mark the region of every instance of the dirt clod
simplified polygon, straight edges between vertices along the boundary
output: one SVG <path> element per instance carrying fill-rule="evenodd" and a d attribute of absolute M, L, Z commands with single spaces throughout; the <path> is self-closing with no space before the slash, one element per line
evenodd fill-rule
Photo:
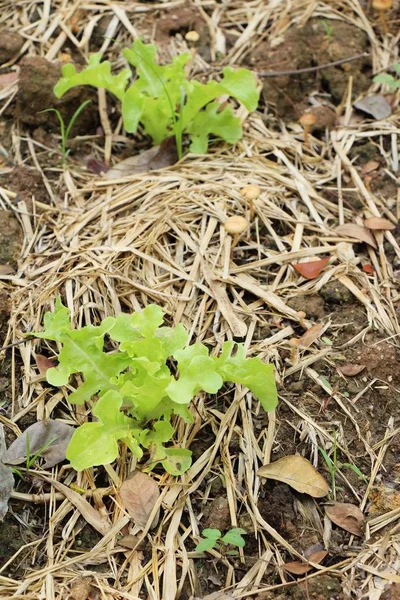
<path fill-rule="evenodd" d="M 368 46 L 368 36 L 360 29 L 342 21 L 332 21 L 333 34 L 327 37 L 321 19 L 311 19 L 302 27 L 292 27 L 281 37 L 279 45 L 272 45 L 268 40 L 258 44 L 249 57 L 249 63 L 256 71 L 296 71 L 341 60 L 365 51 Z M 341 101 L 348 86 L 349 77 L 353 75 L 353 98 L 370 87 L 370 77 L 365 73 L 370 67 L 370 57 L 363 57 L 356 61 L 318 71 L 264 78 L 262 95 L 267 106 L 271 107 L 285 120 L 297 120 L 302 112 L 303 104 L 311 93 L 317 90 L 321 93 L 329 94 L 333 103 L 337 104 Z"/>
<path fill-rule="evenodd" d="M 14 31 L 10 31 L 3 28 L 0 32 L 0 64 L 4 64 L 10 60 L 18 53 L 22 46 L 24 42 L 24 38 L 18 33 Z"/>
<path fill-rule="evenodd" d="M 41 125 L 52 131 L 59 131 L 60 126 L 56 114 L 49 112 L 43 113 L 42 111 L 49 108 L 57 108 L 67 124 L 82 102 L 89 99 L 95 100 L 96 96 L 94 91 L 86 87 L 77 87 L 67 92 L 61 99 L 57 99 L 52 91 L 61 74 L 61 66 L 57 63 L 52 63 L 41 57 L 28 57 L 21 60 L 21 65 L 17 103 L 17 116 L 24 124 L 37 127 Z M 98 122 L 98 112 L 87 107 L 79 116 L 72 130 L 71 137 L 78 134 L 94 133 Z"/>
<path fill-rule="evenodd" d="M 348 288 L 341 283 L 337 281 L 330 281 L 321 288 L 320 293 L 326 303 L 331 304 L 340 304 L 351 301 L 352 295 Z"/>
<path fill-rule="evenodd" d="M 15 217 L 10 211 L 2 210 L 0 213 L 0 264 L 16 267 L 20 249 L 22 238 L 20 225 Z"/>
<path fill-rule="evenodd" d="M 204 528 L 213 528 L 218 529 L 223 532 L 230 528 L 231 522 L 228 501 L 226 497 L 221 496 L 216 498 L 205 508 L 204 513 Z"/>
<path fill-rule="evenodd" d="M 305 311 L 307 318 L 321 319 L 325 316 L 324 301 L 320 295 L 316 294 L 315 295 L 303 296 L 299 295 L 289 299 L 287 303 L 289 307 L 290 307 L 297 311 Z"/>

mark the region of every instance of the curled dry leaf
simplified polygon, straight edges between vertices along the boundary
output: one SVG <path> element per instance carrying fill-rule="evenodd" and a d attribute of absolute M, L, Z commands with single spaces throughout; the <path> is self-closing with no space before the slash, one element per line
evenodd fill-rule
<path fill-rule="evenodd" d="M 379 162 L 372 160 L 371 160 L 362 165 L 361 170 L 362 174 L 369 174 L 369 173 L 373 172 L 379 168 L 380 164 Z"/>
<path fill-rule="evenodd" d="M 292 265 L 297 272 L 305 278 L 309 280 L 315 279 L 321 272 L 329 262 L 329 256 L 324 258 L 307 262 L 296 263 L 292 264 Z"/>
<path fill-rule="evenodd" d="M 129 534 L 122 536 L 118 541 L 119 544 L 124 547 L 128 548 L 132 550 L 139 550 L 143 547 L 144 543 L 144 540 L 139 536 Z"/>
<path fill-rule="evenodd" d="M 348 223 L 340 226 L 335 229 L 337 233 L 344 236 L 353 238 L 361 242 L 367 243 L 376 249 L 377 247 L 375 240 L 373 236 L 368 229 L 359 225 L 355 224 Z"/>
<path fill-rule="evenodd" d="M 299 345 L 303 347 L 308 347 L 320 336 L 323 329 L 323 324 L 318 324 L 314 325 L 305 332 L 300 338 Z"/>
<path fill-rule="evenodd" d="M 308 572 L 313 569 L 313 564 L 309 564 L 304 562 L 298 561 L 292 561 L 282 565 L 285 570 L 293 574 L 300 575 L 304 574 Z M 329 553 L 325 550 L 321 550 L 316 552 L 308 557 L 309 563 L 320 564 L 327 555 Z"/>
<path fill-rule="evenodd" d="M 144 529 L 148 521 L 150 515 L 160 495 L 159 487 L 153 478 L 146 474 L 137 470 L 121 485 L 120 492 L 121 498 L 124 505 L 129 514 L 138 526 Z M 152 528 L 158 523 L 158 514 L 152 524 Z"/>
<path fill-rule="evenodd" d="M 367 273 L 368 274 L 374 274 L 375 272 L 375 271 L 374 267 L 370 264 L 364 264 L 362 267 L 363 272 Z"/>
<path fill-rule="evenodd" d="M 377 94 L 374 94 L 366 96 L 352 105 L 357 109 L 362 111 L 372 116 L 374 119 L 379 120 L 384 119 L 388 117 L 392 114 L 391 106 L 384 96 Z"/>
<path fill-rule="evenodd" d="M 387 219 L 379 217 L 371 217 L 364 220 L 365 227 L 371 230 L 394 230 L 397 226 Z"/>
<path fill-rule="evenodd" d="M 356 506 L 348 503 L 330 503 L 325 506 L 325 511 L 330 520 L 339 527 L 357 536 L 363 536 L 362 526 L 364 521 L 364 516 L 360 509 Z"/>
<path fill-rule="evenodd" d="M 10 73 L 6 73 L 0 74 L 0 90 L 1 90 L 11 85 L 12 85 L 18 81 L 19 75 L 17 72 L 8 72 Z"/>
<path fill-rule="evenodd" d="M 12 275 L 15 274 L 15 270 L 12 266 L 4 264 L 0 265 L 0 276 Z"/>
<path fill-rule="evenodd" d="M 28 457 L 27 451 L 29 445 L 29 453 L 31 458 L 37 453 L 46 459 L 43 468 L 50 468 L 57 464 L 65 459 L 67 447 L 74 431 L 74 428 L 60 421 L 50 419 L 35 423 L 26 429 L 10 446 L 3 456 L 3 462 L 12 465 L 17 465 L 23 463 Z"/>
<path fill-rule="evenodd" d="M 14 484 L 14 480 L 11 468 L 7 466 L 0 462 L 0 516 L 0 521 L 2 521 L 8 510 L 8 501 L 10 497 L 13 490 Z M 0 460 L 1 462 L 5 449 L 5 441 L 4 426 L 0 423 Z"/>
<path fill-rule="evenodd" d="M 45 356 L 40 354 L 36 354 L 35 357 L 36 364 L 40 374 L 44 376 L 49 368 L 54 368 L 55 364 L 52 360 Z"/>
<path fill-rule="evenodd" d="M 347 376 L 352 377 L 357 375 L 363 371 L 366 367 L 366 365 L 358 364 L 353 364 L 349 363 L 349 364 L 342 365 L 337 367 L 338 371 L 344 375 Z"/>
<path fill-rule="evenodd" d="M 166 138 L 161 144 L 134 156 L 128 158 L 120 162 L 108 170 L 104 177 L 107 179 L 117 179 L 144 172 L 165 168 L 177 163 L 178 157 L 174 138 Z"/>
<path fill-rule="evenodd" d="M 44 480 L 50 484 L 61 493 L 75 506 L 87 523 L 88 523 L 102 535 L 105 536 L 109 531 L 111 527 L 111 524 L 109 520 L 106 516 L 102 516 L 89 502 L 78 493 L 67 486 L 53 479 L 42 476 Z"/>
<path fill-rule="evenodd" d="M 301 493 L 306 493 L 315 498 L 326 496 L 329 492 L 329 487 L 322 475 L 318 473 L 308 460 L 298 455 L 291 455 L 282 458 L 275 462 L 263 466 L 258 470 L 257 475 L 263 477 L 281 481 L 285 483 Z"/>

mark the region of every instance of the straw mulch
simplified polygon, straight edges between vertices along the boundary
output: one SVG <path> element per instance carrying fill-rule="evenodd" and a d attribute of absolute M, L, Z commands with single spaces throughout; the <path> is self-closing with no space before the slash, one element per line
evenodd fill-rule
<path fill-rule="evenodd" d="M 0 598 L 48 599 L 73 597 L 140 598 L 171 600 L 201 595 L 200 559 L 193 549 L 202 528 L 201 518 L 215 479 L 223 479 L 232 527 L 245 522 L 256 540 L 251 565 L 244 550 L 234 562 L 214 551 L 221 587 L 234 597 L 283 598 L 301 584 L 280 567 L 286 561 L 299 559 L 300 551 L 264 519 L 258 507 L 264 484 L 256 475 L 257 468 L 281 455 L 286 436 L 329 477 L 317 447 L 332 451 L 336 429 L 343 460 L 357 464 L 351 442 L 356 438 L 365 450 L 368 485 L 347 482 L 351 501 L 365 510 L 374 486 L 385 477 L 385 453 L 399 431 L 395 414 L 388 414 L 383 437 L 372 440 L 359 425 L 359 409 L 355 401 L 332 388 L 324 375 L 344 350 L 362 342 L 368 332 L 376 331 L 397 349 L 400 330 L 395 309 L 399 294 L 392 262 L 400 260 L 400 249 L 393 233 L 377 234 L 377 248 L 357 245 L 335 231 L 338 224 L 354 223 L 354 213 L 343 200 L 343 187 L 356 195 L 361 207 L 355 222 L 376 214 L 397 223 L 399 205 L 371 191 L 348 155 L 366 136 L 379 147 L 387 170 L 395 181 L 398 167 L 397 140 L 400 122 L 397 114 L 382 122 L 364 121 L 353 125 L 350 90 L 342 105 L 341 125 L 305 149 L 300 125 L 267 127 L 260 113 L 247 117 L 244 139 L 234 147 L 215 146 L 206 157 L 188 157 L 169 169 L 107 182 L 70 163 L 55 185 L 54 172 L 46 168 L 45 153 L 17 124 L 13 127 L 14 151 L 26 164 L 40 169 L 53 198 L 51 206 L 33 204 L 32 212 L 6 187 L 0 188 L 2 206 L 15 212 L 23 230 L 24 240 L 17 275 L 3 275 L 1 286 L 11 293 L 12 314 L 7 344 L 19 341 L 26 331 L 40 329 L 44 313 L 53 307 L 56 296 L 61 292 L 78 326 L 124 311 L 140 309 L 152 302 L 162 306 L 170 323 L 184 322 L 194 340 L 202 341 L 217 351 L 226 339 L 243 338 L 249 355 L 274 363 L 280 392 L 280 408 L 265 419 L 256 401 L 243 389 L 230 392 L 224 405 L 202 395 L 196 401 L 195 421 L 187 426 L 177 421 L 176 443 L 188 446 L 205 431 L 213 433 L 212 443 L 198 453 L 188 474 L 177 480 L 165 474 L 153 474 L 161 488 L 161 518 L 155 530 L 143 532 L 146 549 L 129 551 L 118 544 L 118 535 L 130 522 L 118 495 L 118 487 L 135 465 L 125 453 L 96 484 L 97 471 L 76 474 L 65 466 L 37 474 L 86 491 L 85 497 L 109 524 L 109 532 L 82 551 L 76 541 L 88 516 L 53 485 L 46 485 L 45 494 L 13 492 L 13 514 L 32 515 L 35 501 L 44 509 L 43 537 L 37 536 L 0 568 Z M 89 41 L 94 22 L 103 14 L 113 17 L 103 50 L 128 43 L 131 36 L 142 33 L 148 17 L 159 4 L 101 1 L 92 3 L 28 2 L 19 10 L 11 10 L 9 2 L 2 2 L 1 25 L 21 31 L 27 41 L 22 51 L 55 59 L 66 39 L 85 53 L 88 45 L 75 37 L 70 25 L 74 16 Z M 396 55 L 399 36 L 386 36 L 383 42 L 358 1 L 281 3 L 257 1 L 228 3 L 222 15 L 216 2 L 197 2 L 203 10 L 214 10 L 209 26 L 214 33 L 236 27 L 236 41 L 225 62 L 235 63 L 267 33 L 277 36 L 293 25 L 304 23 L 312 15 L 346 20 L 368 33 L 374 72 L 387 68 Z M 328 575 L 340 582 L 345 596 L 378 599 L 386 586 L 398 582 L 400 507 L 367 517 L 365 536 L 330 554 L 342 557 L 315 568 L 299 582 Z M 85 416 L 81 408 L 67 405 L 68 389 L 51 390 L 37 374 L 34 357 L 41 345 L 34 339 L 12 348 L 13 382 L 13 411 L 0 419 L 15 434 L 20 433 L 19 422 L 27 413 L 40 419 L 56 416 L 71 424 L 81 423 Z M 318 340 L 292 360 L 290 340 L 300 334 L 302 317 L 289 303 L 300 294 L 307 314 L 307 301 L 330 282 L 341 282 L 364 313 L 359 332 L 342 344 L 341 327 L 326 317 L 324 335 L 332 344 Z M 255 219 L 231 255 L 231 240 L 222 226 L 228 215 L 249 213 L 239 190 L 250 183 L 260 186 L 262 193 L 255 203 Z M 313 502 L 298 501 L 306 520 L 328 550 L 332 545 L 332 528 Z M 304 257 L 331 257 L 321 276 L 308 282 L 297 274 L 291 265 Z M 285 394 L 285 384 L 293 376 L 314 385 L 306 403 Z M 6 575 L 21 559 L 26 568 L 24 581 Z M 334 424 L 320 411 L 329 397 Z M 360 255 L 374 267 L 374 277 L 363 271 Z M 182 49 L 186 43 L 178 38 L 170 42 L 170 52 Z M 37 8 L 36 27 L 28 26 L 27 13 Z M 16 88 L 3 95 L 2 103 L 10 103 Z M 203 59 L 197 58 L 199 70 L 206 68 Z M 76 585 L 88 586 L 84 595 Z M 179 1 L 159 5 L 180 6 Z M 305 327 L 314 324 L 306 316 Z"/>

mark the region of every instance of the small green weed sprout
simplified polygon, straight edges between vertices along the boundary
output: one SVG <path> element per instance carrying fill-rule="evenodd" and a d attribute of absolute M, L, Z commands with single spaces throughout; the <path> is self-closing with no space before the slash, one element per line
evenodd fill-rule
<path fill-rule="evenodd" d="M 145 45 L 140 39 L 136 39 L 130 48 L 123 49 L 122 53 L 127 62 L 135 68 L 136 80 L 128 86 L 132 73 L 128 67 L 115 75 L 111 73 L 111 65 L 109 61 L 101 61 L 101 53 L 90 55 L 88 67 L 77 73 L 74 64 L 65 64 L 62 69 L 62 77 L 55 86 L 54 93 L 59 98 L 74 86 L 89 85 L 99 88 L 104 88 L 113 94 L 122 103 L 122 114 L 125 130 L 130 133 L 136 132 L 140 123 L 156 146 L 171 135 L 175 137 L 178 156 L 182 157 L 182 139 L 184 134 L 189 135 L 191 152 L 202 154 L 207 152 L 209 134 L 233 144 L 242 137 L 242 130 L 239 118 L 234 116 L 232 106 L 220 104 L 217 99 L 221 96 L 233 97 L 243 104 L 249 111 L 254 111 L 257 107 L 259 99 L 255 78 L 252 72 L 244 68 L 236 69 L 224 67 L 222 81 L 210 81 L 206 84 L 187 79 L 185 68 L 191 57 L 191 53 L 184 53 L 174 57 L 172 63 L 162 66 L 156 63 L 157 46 L 151 44 Z"/>
<path fill-rule="evenodd" d="M 364 483 L 368 485 L 368 480 L 365 476 L 356 465 L 349 463 L 342 463 L 338 462 L 337 457 L 337 434 L 335 429 L 334 434 L 333 457 L 332 459 L 328 454 L 323 448 L 319 447 L 319 451 L 320 451 L 325 461 L 329 471 L 331 478 L 331 482 L 332 498 L 336 501 L 336 493 L 339 488 L 337 487 L 336 482 L 336 477 L 339 470 L 344 467 L 352 470 Z"/>
<path fill-rule="evenodd" d="M 333 26 L 328 24 L 325 20 L 322 20 L 321 22 L 325 32 L 326 37 L 329 39 L 333 36 L 334 32 L 334 30 Z"/>
<path fill-rule="evenodd" d="M 241 528 L 233 528 L 224 535 L 217 529 L 209 528 L 202 531 L 202 537 L 197 545 L 195 549 L 197 552 L 201 552 L 217 549 L 220 553 L 228 555 L 237 555 L 237 551 L 233 550 L 228 550 L 226 549 L 228 545 L 239 547 L 244 547 L 245 541 L 242 536 L 247 532 Z"/>
<path fill-rule="evenodd" d="M 72 116 L 69 122 L 67 128 L 63 118 L 59 110 L 54 108 L 46 109 L 40 112 L 54 112 L 59 120 L 60 126 L 60 133 L 61 139 L 60 148 L 62 155 L 62 160 L 64 167 L 70 151 L 67 147 L 66 148 L 70 132 L 77 119 L 86 106 L 92 101 L 86 100 L 79 106 Z"/>
<path fill-rule="evenodd" d="M 392 91 L 396 91 L 400 86 L 400 63 L 394 63 L 392 68 L 395 72 L 396 76 L 394 76 L 388 73 L 381 73 L 377 75 L 373 78 L 373 82 L 376 83 L 386 84 Z"/>
<path fill-rule="evenodd" d="M 187 422 L 194 420 L 188 408 L 192 400 L 201 390 L 215 395 L 225 382 L 241 383 L 254 393 L 265 410 L 272 410 L 278 402 L 273 367 L 264 363 L 259 357 L 245 358 L 245 348 L 230 341 L 224 343 L 219 356 L 211 356 L 207 347 L 201 343 L 188 344 L 188 333 L 182 324 L 172 327 L 163 326 L 164 313 L 158 305 L 149 305 L 142 311 L 105 318 L 98 326 L 88 325 L 79 330 L 71 329 L 70 312 L 58 297 L 54 312 L 45 313 L 44 331 L 29 335 L 57 342 L 61 345 L 58 366 L 46 371 L 47 382 L 55 386 L 67 385 L 72 374 L 81 373 L 85 381 L 67 398 L 71 403 L 82 404 L 96 398 L 92 410 L 93 418 L 76 429 L 70 441 L 66 455 L 75 469 L 80 470 L 113 462 L 119 455 L 119 441 L 126 445 L 139 460 L 146 454 L 148 471 L 160 462 L 170 475 L 182 475 L 191 465 L 191 450 L 168 444 L 173 438 L 175 432 L 171 422 L 172 415 L 178 415 Z M 118 347 L 118 351 L 108 352 L 104 351 L 104 338 L 106 334 Z"/>

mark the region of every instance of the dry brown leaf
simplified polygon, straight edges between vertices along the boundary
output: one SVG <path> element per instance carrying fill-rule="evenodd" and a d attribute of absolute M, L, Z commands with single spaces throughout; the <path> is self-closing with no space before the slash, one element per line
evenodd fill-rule
<path fill-rule="evenodd" d="M 366 365 L 358 364 L 349 364 L 351 363 L 343 365 L 337 367 L 338 371 L 344 375 L 347 376 L 352 377 L 357 375 L 363 371 L 366 367 Z"/>
<path fill-rule="evenodd" d="M 332 503 L 325 506 L 325 512 L 331 521 L 341 528 L 357 536 L 363 536 L 362 525 L 364 521 L 364 516 L 360 509 L 356 506 L 348 503 Z"/>
<path fill-rule="evenodd" d="M 306 493 L 313 497 L 323 497 L 329 493 L 329 487 L 322 475 L 318 473 L 308 460 L 299 455 L 291 455 L 282 458 L 275 462 L 263 466 L 258 470 L 257 475 L 261 477 L 269 478 L 283 482 L 290 486 L 301 493 Z"/>
<path fill-rule="evenodd" d="M 329 256 L 321 259 L 309 261 L 307 262 L 295 263 L 292 265 L 297 272 L 305 278 L 309 280 L 315 279 L 321 272 L 329 262 Z"/>
<path fill-rule="evenodd" d="M 153 478 L 137 469 L 121 486 L 120 491 L 121 498 L 125 507 L 129 514 L 138 526 L 142 528 L 146 527 L 149 517 L 160 495 L 159 487 Z M 158 523 L 153 522 L 152 528 Z"/>
<path fill-rule="evenodd" d="M 368 174 L 376 170 L 380 167 L 380 163 L 376 161 L 372 160 L 371 160 L 361 166 L 361 170 L 362 174 Z"/>
<path fill-rule="evenodd" d="M 0 276 L 3 275 L 8 275 L 15 274 L 15 270 L 12 266 L 4 264 L 3 264 L 1 265 L 0 266 Z"/>
<path fill-rule="evenodd" d="M 317 340 L 321 333 L 323 329 L 323 324 L 317 324 L 315 325 L 314 325 L 310 328 L 301 336 L 299 341 L 299 345 L 303 347 L 308 347 L 316 340 Z"/>
<path fill-rule="evenodd" d="M 375 240 L 373 236 L 368 229 L 356 224 L 349 223 L 347 224 L 343 224 L 336 228 L 337 233 L 344 236 L 353 238 L 361 242 L 364 242 L 370 245 L 376 249 L 377 247 Z"/>
<path fill-rule="evenodd" d="M 175 138 L 166 138 L 161 144 L 134 156 L 128 158 L 115 165 L 106 172 L 104 176 L 105 179 L 118 179 L 140 173 L 165 168 L 176 163 L 178 159 L 175 142 Z"/>
<path fill-rule="evenodd" d="M 139 536 L 134 535 L 130 534 L 129 534 L 122 536 L 118 541 L 119 545 L 120 545 L 133 550 L 133 549 L 138 550 L 142 548 L 143 546 L 144 540 Z"/>
<path fill-rule="evenodd" d="M 371 217 L 364 220 L 365 227 L 371 230 L 394 230 L 397 226 L 387 219 L 379 217 Z"/>
<path fill-rule="evenodd" d="M 19 77 L 18 73 L 14 72 L 8 72 L 10 73 L 6 73 L 0 74 L 0 90 L 4 89 L 4 88 L 17 82 Z"/>
<path fill-rule="evenodd" d="M 392 114 L 391 106 L 384 96 L 380 94 L 371 94 L 354 103 L 353 106 L 357 109 L 362 111 L 372 116 L 374 119 L 379 120 L 385 119 Z"/>
<path fill-rule="evenodd" d="M 12 465 L 22 464 L 27 458 L 29 445 L 29 453 L 31 458 L 37 453 L 46 460 L 42 468 L 50 468 L 57 464 L 65 459 L 67 447 L 75 429 L 69 425 L 57 420 L 49 419 L 37 422 L 30 426 L 12 443 L 3 456 L 3 462 Z"/>
<path fill-rule="evenodd" d="M 44 376 L 49 368 L 54 368 L 55 364 L 49 358 L 45 356 L 40 354 L 36 354 L 35 357 L 36 364 L 40 374 Z"/>
<path fill-rule="evenodd" d="M 109 532 L 112 525 L 108 518 L 102 516 L 94 507 L 90 505 L 88 501 L 79 494 L 71 489 L 67 486 L 53 479 L 42 476 L 44 480 L 48 482 L 65 496 L 77 509 L 88 523 L 102 535 L 104 536 Z"/>
<path fill-rule="evenodd" d="M 293 561 L 286 563 L 282 565 L 285 570 L 291 573 L 300 575 L 306 573 L 312 569 L 314 564 L 320 564 L 325 557 L 326 557 L 328 553 L 321 544 L 314 544 L 305 550 L 304 553 L 305 560 L 306 560 L 313 564 L 308 564 L 304 562 L 298 561 Z"/>

